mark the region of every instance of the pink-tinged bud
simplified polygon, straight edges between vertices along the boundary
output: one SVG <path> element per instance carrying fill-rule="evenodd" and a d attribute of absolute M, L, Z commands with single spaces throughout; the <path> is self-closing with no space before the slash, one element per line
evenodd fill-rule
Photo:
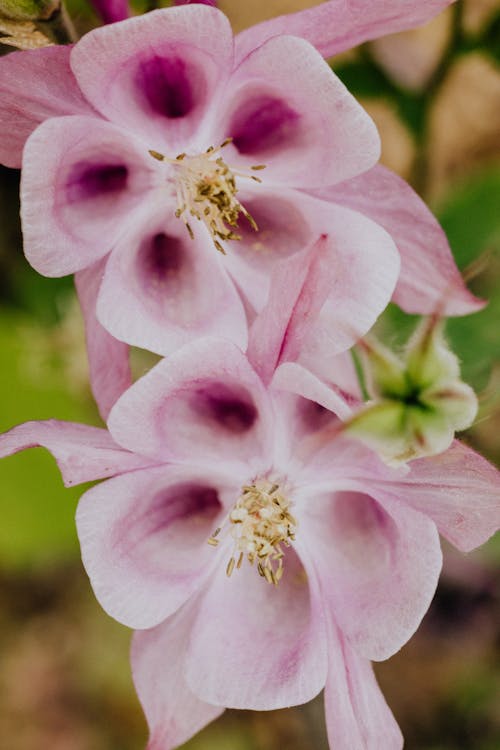
<path fill-rule="evenodd" d="M 91 0 L 91 3 L 99 15 L 105 23 L 111 23 L 123 20 L 130 16 L 130 9 L 128 0 Z"/>

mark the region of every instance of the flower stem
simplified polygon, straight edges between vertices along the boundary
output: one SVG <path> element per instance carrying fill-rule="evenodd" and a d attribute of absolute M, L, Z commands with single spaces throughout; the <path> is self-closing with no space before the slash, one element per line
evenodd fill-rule
<path fill-rule="evenodd" d="M 64 5 L 63 4 L 46 20 L 39 20 L 34 23 L 40 31 L 48 38 L 56 44 L 70 44 L 76 42 L 78 37 L 70 17 Z"/>

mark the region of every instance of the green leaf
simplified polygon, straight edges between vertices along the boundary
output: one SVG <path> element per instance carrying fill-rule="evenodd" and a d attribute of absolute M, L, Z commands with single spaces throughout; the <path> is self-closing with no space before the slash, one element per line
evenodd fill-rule
<path fill-rule="evenodd" d="M 43 449 L 34 449 L 0 461 L 0 563 L 3 567 L 22 568 L 59 563 L 79 557 L 79 553 L 74 524 L 75 503 L 85 488 L 64 489 L 54 458 Z M 63 357 L 55 357 L 51 349 L 51 328 L 36 325 L 26 316 L 3 310 L 0 319 L 0 346 L 4 363 L 0 371 L 0 387 L 3 393 L 0 430 L 4 431 L 16 424 L 27 420 L 53 418 L 87 422 L 96 420 L 91 404 L 75 387 L 66 371 Z"/>

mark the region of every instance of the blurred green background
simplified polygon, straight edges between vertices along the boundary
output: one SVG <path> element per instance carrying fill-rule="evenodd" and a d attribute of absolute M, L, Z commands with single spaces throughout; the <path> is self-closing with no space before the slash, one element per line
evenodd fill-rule
<path fill-rule="evenodd" d="M 431 205 L 444 226 L 461 269 L 475 268 L 470 285 L 474 292 L 490 302 L 480 314 L 448 322 L 449 338 L 462 360 L 464 377 L 478 390 L 481 404 L 480 415 L 465 439 L 493 461 L 500 460 L 500 150 L 500 3 L 496 0 L 468 0 L 455 5 L 423 29 L 380 40 L 347 53 L 332 61 L 332 66 L 373 115 L 383 138 L 383 161 L 410 181 Z M 131 685 L 128 663 L 129 633 L 99 610 L 82 570 L 73 519 L 81 489 L 64 490 L 53 460 L 45 451 L 33 450 L 0 462 L 0 745 L 3 750 L 135 750 L 145 747 L 147 730 Z M 417 635 L 396 657 L 376 667 L 380 683 L 404 733 L 408 750 L 497 750 L 500 746 L 499 591 L 494 572 L 500 559 L 500 543 L 495 540 L 466 558 L 447 547 L 442 581 L 433 604 Z M 0 387 L 3 392 L 0 429 L 27 420 L 53 417 L 100 424 L 88 387 L 82 324 L 71 279 L 51 280 L 38 276 L 24 260 L 18 217 L 18 173 L 4 168 L 0 173 L 1 232 L 0 237 Z M 327 748 L 321 698 L 308 706 L 272 713 L 229 712 L 185 746 L 191 750 L 306 750 Z M 266 17 L 316 3 L 297 0 L 226 0 L 220 3 L 237 29 Z M 415 321 L 391 307 L 377 328 L 392 343 L 403 342 Z M 81 32 L 96 23 L 89 8 L 80 0 L 69 7 Z"/>

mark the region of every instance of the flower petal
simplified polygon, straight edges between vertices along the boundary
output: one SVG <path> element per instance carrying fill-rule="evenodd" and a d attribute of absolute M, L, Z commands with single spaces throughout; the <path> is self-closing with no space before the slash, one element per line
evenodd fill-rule
<path fill-rule="evenodd" d="M 325 58 L 332 56 L 366 41 L 424 24 L 455 0 L 386 0 L 382 3 L 371 0 L 329 0 L 314 7 L 290 14 L 277 17 L 256 25 L 240 33 L 236 39 L 237 59 L 242 59 L 256 47 L 272 37 L 282 34 L 291 34 L 305 38 L 317 48 Z"/>
<path fill-rule="evenodd" d="M 372 219 L 387 230 L 394 240 L 401 255 L 401 275 L 394 294 L 394 301 L 407 313 L 432 314 L 438 309 L 442 315 L 464 315 L 481 309 L 485 304 L 468 291 L 453 258 L 445 233 L 425 204 L 406 182 L 386 168 L 380 165 L 364 174 L 335 187 L 318 192 L 320 196 L 356 210 Z"/>
<path fill-rule="evenodd" d="M 223 713 L 224 708 L 210 705 L 199 700 L 187 686 L 183 672 L 185 654 L 193 616 L 193 607 L 188 605 L 154 629 L 136 632 L 133 637 L 131 655 L 132 670 L 135 687 L 147 719 L 150 731 L 150 737 L 146 750 L 172 750 L 183 744 L 207 724 Z"/>
<path fill-rule="evenodd" d="M 172 148 L 184 142 L 194 134 L 208 108 L 213 105 L 218 86 L 224 83 L 232 67 L 233 43 L 231 29 L 225 16 L 215 9 L 196 5 L 192 7 L 162 9 L 115 24 L 95 29 L 84 36 L 74 48 L 71 57 L 71 65 L 80 86 L 89 100 L 104 116 L 142 136 L 149 142 L 149 148 L 164 152 L 165 146 Z"/>
<path fill-rule="evenodd" d="M 251 329 L 247 354 L 249 360 L 265 382 L 269 382 L 280 362 L 298 359 L 302 348 L 304 338 L 315 322 L 335 282 L 335 254 L 330 238 L 323 235 L 309 248 L 292 256 L 284 261 L 278 261 L 272 271 L 269 298 L 266 306 L 256 318 Z"/>
<path fill-rule="evenodd" d="M 289 281 L 282 270 L 272 273 L 277 262 L 290 262 L 290 275 L 298 261 L 293 255 L 316 242 L 322 234 L 329 237 L 324 259 L 334 266 L 327 271 L 330 278 L 333 273 L 330 295 L 303 350 L 301 357 L 308 353 L 313 363 L 335 355 L 351 347 L 355 341 L 369 330 L 390 299 L 397 281 L 400 267 L 399 255 L 391 238 L 382 228 L 360 213 L 313 197 L 298 191 L 267 189 L 251 195 L 259 197 L 254 202 L 245 200 L 245 193 L 242 202 L 251 209 L 265 199 L 268 206 L 262 231 L 243 236 L 241 243 L 225 260 L 226 266 L 240 288 L 256 311 L 260 312 L 268 301 L 269 309 L 278 320 L 286 320 L 286 311 L 289 306 Z M 311 274 L 311 288 L 306 295 L 313 294 L 318 284 L 316 274 Z M 260 227 L 260 211 L 253 215 Z M 288 220 L 290 224 L 288 231 L 282 229 Z M 276 311 L 281 309 L 282 313 L 278 317 Z"/>
<path fill-rule="evenodd" d="M 173 466 L 161 466 L 116 477 L 89 490 L 80 500 L 76 520 L 83 561 L 97 598 L 108 614 L 131 628 L 148 628 L 156 625 L 177 610 L 199 587 L 217 558 L 207 541 L 214 531 L 223 513 L 221 495 L 228 485 L 212 471 Z M 237 492 L 232 486 L 228 492 L 232 498 Z"/>
<path fill-rule="evenodd" d="M 0 161 L 7 166 L 17 168 L 21 166 L 23 147 L 28 137 L 39 124 L 48 118 L 76 114 L 98 116 L 94 109 L 84 98 L 69 67 L 70 46 L 51 46 L 38 49 L 14 52 L 0 57 Z"/>
<path fill-rule="evenodd" d="M 223 265 L 222 257 L 204 230 L 196 231 L 194 240 L 190 238 L 183 223 L 175 218 L 165 219 L 165 207 L 161 205 L 160 210 L 135 226 L 113 251 L 108 261 L 97 304 L 99 320 L 113 336 L 130 344 L 142 347 L 166 356 L 193 339 L 213 334 L 229 339 L 244 349 L 247 343 L 247 322 L 241 298 Z"/>
<path fill-rule="evenodd" d="M 109 423 L 110 430 L 120 444 L 129 449 L 162 460 L 173 459 L 212 465 L 223 457 L 225 467 L 235 462 L 245 467 L 245 474 L 251 473 L 253 464 L 260 464 L 263 456 L 270 456 L 273 423 L 272 407 L 268 394 L 242 352 L 232 344 L 219 339 L 202 339 L 187 345 L 157 365 L 127 391 L 117 403 L 110 414 Z"/>
<path fill-rule="evenodd" d="M 313 371 L 324 371 L 326 361 L 347 350 L 369 330 L 388 303 L 397 281 L 400 267 L 399 255 L 390 236 L 380 227 L 359 213 L 317 200 L 307 208 L 310 216 L 315 216 L 317 227 L 325 228 L 325 232 L 330 236 L 333 248 L 330 262 L 335 263 L 335 279 L 328 298 L 315 324 L 301 350 L 300 362 Z"/>
<path fill-rule="evenodd" d="M 307 209 L 309 198 L 300 192 L 277 189 L 267 189 L 262 184 L 251 191 L 243 185 L 239 192 L 239 199 L 258 226 L 257 232 L 246 219 L 240 219 L 237 231 L 241 238 L 238 242 L 231 245 L 224 261 L 225 267 L 234 279 L 251 308 L 260 312 L 268 299 L 270 280 L 276 264 L 303 250 L 307 246 L 317 241 L 322 231 L 314 226 L 315 214 L 309 219 Z"/>
<path fill-rule="evenodd" d="M 271 382 L 273 388 L 295 394 L 330 411 L 342 420 L 348 419 L 353 413 L 348 398 L 338 389 L 324 383 L 315 375 L 298 363 L 286 362 L 278 367 Z"/>
<path fill-rule="evenodd" d="M 91 387 L 102 418 L 106 420 L 111 408 L 119 397 L 132 383 L 129 362 L 129 347 L 111 336 L 96 319 L 96 301 L 102 278 L 104 263 L 99 262 L 89 268 L 79 272 L 75 276 L 75 283 L 85 323 L 87 350 L 89 363 Z"/>
<path fill-rule="evenodd" d="M 336 478 L 337 489 L 307 504 L 307 512 L 301 512 L 299 519 L 302 534 L 315 542 L 311 547 L 323 593 L 327 599 L 333 616 L 354 649 L 363 657 L 377 660 L 386 659 L 400 649 L 416 630 L 433 597 L 441 568 L 442 560 L 437 529 L 430 519 L 373 488 Z"/>
<path fill-rule="evenodd" d="M 380 155 L 380 141 L 374 123 L 312 46 L 303 40 L 292 37 L 282 36 L 271 39 L 250 54 L 233 73 L 226 89 L 224 103 L 217 128 L 225 135 L 233 138 L 233 143 L 226 153 L 235 152 L 234 160 L 247 165 L 266 164 L 266 170 L 259 175 L 265 180 L 302 188 L 333 184 L 365 171 L 375 164 Z M 228 154 L 227 163 L 233 163 Z"/>
<path fill-rule="evenodd" d="M 109 477 L 119 473 L 127 472 L 151 464 L 149 460 L 124 450 L 116 444 L 106 430 L 81 424 L 51 420 L 36 422 L 28 422 L 17 426 L 0 436 L 0 457 L 8 456 L 29 448 L 44 447 L 52 453 L 56 460 L 66 486 L 70 486 L 85 482 Z"/>
<path fill-rule="evenodd" d="M 325 713 L 330 747 L 338 750 L 403 750 L 403 736 L 378 686 L 370 662 L 359 657 L 339 633 L 335 633 L 332 626 L 329 638 L 329 663 L 328 676 L 325 691 Z"/>
<path fill-rule="evenodd" d="M 453 544 L 463 551 L 467 552 L 484 543 L 500 526 L 500 473 L 481 456 L 460 441 L 454 441 L 451 447 L 442 454 L 413 461 L 409 465 L 410 471 L 398 480 L 387 482 L 376 480 L 377 485 L 383 486 L 383 491 L 397 494 L 414 508 L 432 518 L 441 533 Z"/>
<path fill-rule="evenodd" d="M 35 269 L 47 276 L 61 276 L 84 268 L 107 254 L 119 237 L 127 234 L 135 220 L 136 211 L 147 195 L 147 190 L 154 177 L 152 168 L 136 141 L 114 126 L 98 118 L 74 117 L 52 118 L 39 126 L 26 143 L 21 188 L 23 232 L 26 256 Z"/>
<path fill-rule="evenodd" d="M 314 584 L 309 583 L 295 551 L 287 550 L 284 575 L 278 586 L 269 585 L 247 561 L 228 579 L 222 566 L 215 574 L 207 592 L 200 602 L 195 623 L 192 628 L 186 663 L 186 675 L 189 686 L 200 699 L 219 705 L 244 709 L 267 710 L 303 703 L 313 698 L 323 688 L 326 677 L 326 646 L 321 606 Z"/>
<path fill-rule="evenodd" d="M 105 23 L 114 23 L 125 19 L 130 16 L 130 8 L 128 0 L 91 0 L 91 3 L 104 22 Z"/>

